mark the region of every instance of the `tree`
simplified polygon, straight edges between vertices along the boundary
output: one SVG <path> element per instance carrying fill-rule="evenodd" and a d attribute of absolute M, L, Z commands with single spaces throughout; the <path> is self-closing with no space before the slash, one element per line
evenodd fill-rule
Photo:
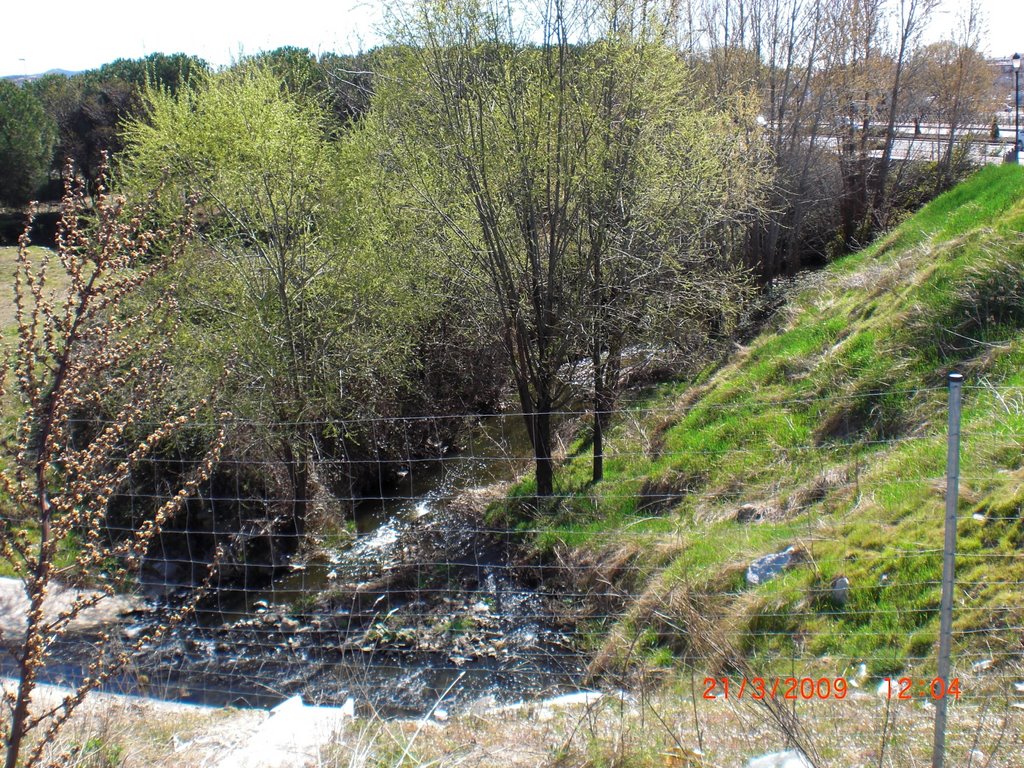
<path fill-rule="evenodd" d="M 711 98 L 740 86 L 752 87 L 759 101 L 766 139 L 775 161 L 775 177 L 764 215 L 751 230 L 746 262 L 768 284 L 777 274 L 797 271 L 805 261 L 817 262 L 862 242 L 891 220 L 891 209 L 918 199 L 917 165 L 894 155 L 903 121 L 913 121 L 918 128 L 926 115 L 936 116 L 931 97 L 925 97 L 927 69 L 935 67 L 921 55 L 921 32 L 935 5 L 934 0 L 694 0 L 679 17 L 679 38 L 711 87 Z M 958 91 L 956 71 L 948 70 L 937 88 L 945 102 Z"/>
<path fill-rule="evenodd" d="M 877 225 L 883 225 L 887 219 L 889 203 L 888 177 L 892 159 L 892 153 L 896 137 L 896 123 L 902 108 L 904 77 L 904 71 L 911 57 L 913 46 L 920 34 L 922 26 L 938 4 L 938 0 L 899 0 L 897 42 L 894 60 L 895 64 L 888 104 L 888 113 L 885 138 L 876 181 L 872 206 Z"/>
<path fill-rule="evenodd" d="M 60 168 L 67 159 L 72 159 L 79 172 L 83 172 L 85 158 L 88 156 L 85 147 L 85 136 L 79 135 L 80 125 L 78 116 L 81 109 L 84 96 L 84 85 L 81 78 L 67 76 L 60 74 L 46 74 L 40 78 L 26 83 L 24 87 L 38 99 L 46 113 L 53 122 L 55 131 L 53 156 L 56 167 Z"/>
<path fill-rule="evenodd" d="M 83 189 L 69 180 L 63 203 L 55 266 L 48 255 L 35 262 L 28 247 L 28 232 L 21 236 L 14 289 L 17 312 L 17 346 L 10 372 L 22 411 L 11 444 L 4 442 L 4 466 L 0 479 L 6 513 L 0 518 L 0 554 L 21 579 L 28 602 L 24 641 L 17 658 L 19 679 L 16 691 L 2 695 L 10 716 L 0 730 L 6 749 L 5 768 L 36 765 L 44 748 L 87 695 L 123 667 L 133 651 L 167 631 L 169 623 L 146 633 L 125 651 L 113 651 L 105 634 L 98 639 L 102 649 L 83 681 L 53 709 L 36 708 L 31 696 L 56 640 L 81 612 L 114 594 L 116 585 L 128 581 L 164 524 L 209 477 L 222 443 L 221 434 L 176 490 L 136 528 L 119 539 L 104 535 L 109 502 L 130 480 L 133 470 L 163 447 L 204 405 L 188 408 L 162 398 L 171 377 L 166 362 L 168 324 L 174 321 L 174 301 L 166 292 L 152 305 L 136 304 L 140 289 L 183 252 L 190 225 L 186 218 L 167 230 L 146 230 L 151 211 L 109 194 L 101 184 L 95 191 L 94 210 Z M 95 579 L 102 572 L 96 593 L 84 594 L 55 616 L 46 611 L 46 596 L 60 576 Z M 74 564 L 59 574 L 55 563 L 59 550 L 76 538 L 81 542 Z M 54 265 L 63 275 L 67 290 L 56 293 L 48 274 Z M 21 763 L 25 737 L 36 730 L 41 734 Z M 99 412 L 109 417 L 91 421 Z"/>
<path fill-rule="evenodd" d="M 57 142 L 55 154 L 62 162 L 68 159 L 73 161 L 76 171 L 91 181 L 97 181 L 108 159 L 120 153 L 122 146 L 118 134 L 120 121 L 138 112 L 140 103 L 138 86 L 117 77 L 101 78 L 94 71 L 68 78 L 62 75 L 48 75 L 27 85 L 39 99 L 57 127 Z"/>
<path fill-rule="evenodd" d="M 424 281 L 408 266 L 409 256 L 376 248 L 374 212 L 367 157 L 358 143 L 330 140 L 326 112 L 315 102 L 282 87 L 280 76 L 261 63 L 250 63 L 213 76 L 174 95 L 156 89 L 147 92 L 147 117 L 127 124 L 122 182 L 138 194 L 157 183 L 166 172 L 179 201 L 195 195 L 207 218 L 179 279 L 185 322 L 180 366 L 202 386 L 209 386 L 218 361 L 229 355 L 237 361 L 219 390 L 241 416 L 264 428 L 261 436 L 272 455 L 284 465 L 291 485 L 286 496 L 294 501 L 287 519 L 300 523 L 305 518 L 313 456 L 326 450 L 324 429 L 349 434 L 349 440 L 373 451 L 372 437 L 337 425 L 342 420 L 368 419 L 390 413 L 406 373 L 416 336 L 411 330 L 428 310 L 409 288 Z"/>
<path fill-rule="evenodd" d="M 146 88 L 165 89 L 172 94 L 207 75 L 208 66 L 202 59 L 180 53 L 169 55 L 155 53 L 141 59 L 120 59 L 93 70 L 70 77 L 52 74 L 27 84 L 27 88 L 39 98 L 48 114 L 56 122 L 58 137 L 56 155 L 60 163 L 69 158 L 73 160 L 78 171 L 91 180 L 97 179 L 106 157 L 116 157 L 123 148 L 120 136 L 121 123 L 142 116 L 143 93 Z"/>
<path fill-rule="evenodd" d="M 243 59 L 237 66 L 244 68 L 263 67 L 273 72 L 286 89 L 296 96 L 314 96 L 324 91 L 326 86 L 324 74 L 314 54 L 306 48 L 291 46 L 283 46 L 270 51 L 265 51 Z"/>
<path fill-rule="evenodd" d="M 797 272 L 806 260 L 821 259 L 837 228 L 843 192 L 839 161 L 844 153 L 856 153 L 858 133 L 851 125 L 850 105 L 863 100 L 863 95 L 838 95 L 838 86 L 856 58 L 849 56 L 850 33 L 863 25 L 850 23 L 856 9 L 847 9 L 840 0 L 707 0 L 693 13 L 682 16 L 680 37 L 689 43 L 688 53 L 711 86 L 711 99 L 744 89 L 756 100 L 764 128 L 763 139 L 772 154 L 773 176 L 762 215 L 751 228 L 745 253 L 747 265 L 768 285 L 778 274 Z"/>
<path fill-rule="evenodd" d="M 9 205 L 21 205 L 28 202 L 47 178 L 51 162 L 55 137 L 55 128 L 52 120 L 48 117 L 38 99 L 25 89 L 7 80 L 0 80 L 0 202 Z"/>
<path fill-rule="evenodd" d="M 321 56 L 319 63 L 326 81 L 327 96 L 335 121 L 341 125 L 357 120 L 368 111 L 373 87 L 373 72 L 376 60 L 380 54 L 376 50 L 364 53 L 345 55 L 326 53 Z"/>
<path fill-rule="evenodd" d="M 680 249 L 690 254 L 709 242 L 712 229 L 700 225 L 728 219 L 737 200 L 719 184 L 754 176 L 734 150 L 743 125 L 735 116 L 700 110 L 694 86 L 660 34 L 664 19 L 656 8 L 623 4 L 606 14 L 604 8 L 564 3 L 516 6 L 466 2 L 417 6 L 412 15 L 394 18 L 395 47 L 374 95 L 370 116 L 377 134 L 388 144 L 389 159 L 437 217 L 479 278 L 492 310 L 500 317 L 502 340 L 534 452 L 538 496 L 553 493 L 552 414 L 580 395 L 572 383 L 572 370 L 589 357 L 595 364 L 594 389 L 598 418 L 606 412 L 609 390 L 603 381 L 628 335 L 612 331 L 631 327 L 626 306 L 643 307 L 643 292 L 656 293 L 660 278 L 671 275 L 672 295 L 679 296 L 679 279 L 693 273 L 670 265 Z"/>
<path fill-rule="evenodd" d="M 983 21 L 977 2 L 972 2 L 962 9 L 954 28 L 952 39 L 938 42 L 925 47 L 920 53 L 921 89 L 927 100 L 930 114 L 949 130 L 939 159 L 940 177 L 937 181 L 939 190 L 953 183 L 956 177 L 956 148 L 963 131 L 971 125 L 986 125 L 997 103 L 996 87 L 990 66 L 979 47 Z"/>
<path fill-rule="evenodd" d="M 685 335 L 671 329 L 682 327 L 699 336 L 727 332 L 739 305 L 736 291 L 741 281 L 733 266 L 761 192 L 763 151 L 751 115 L 723 98 L 732 111 L 713 111 L 697 108 L 692 77 L 669 46 L 668 27 L 649 7 L 613 6 L 599 21 L 599 39 L 578 51 L 578 69 L 591 74 L 575 85 L 576 109 L 586 116 L 578 128 L 586 138 L 580 148 L 583 164 L 579 185 L 583 215 L 578 240 L 584 246 L 591 279 L 590 357 L 593 374 L 593 481 L 603 478 L 603 429 L 613 408 L 624 349 L 641 341 L 662 344 Z"/>
<path fill-rule="evenodd" d="M 102 66 L 93 74 L 92 79 L 100 82 L 114 79 L 118 79 L 130 84 L 140 91 L 148 86 L 163 88 L 174 94 L 181 88 L 208 74 L 210 70 L 208 63 L 199 57 L 182 53 L 166 54 L 157 52 L 140 59 L 118 59 Z"/>

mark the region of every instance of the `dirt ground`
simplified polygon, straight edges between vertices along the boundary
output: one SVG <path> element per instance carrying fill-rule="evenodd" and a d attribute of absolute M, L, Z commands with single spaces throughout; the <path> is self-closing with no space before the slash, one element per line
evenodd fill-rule
<path fill-rule="evenodd" d="M 24 636 L 29 603 L 20 580 L 11 578 L 0 578 L 0 643 L 19 643 Z M 74 631 L 83 631 L 114 622 L 122 615 L 141 608 L 141 602 L 129 596 L 116 595 L 112 597 L 104 596 L 96 605 L 81 612 L 68 628 Z M 77 598 L 95 595 L 99 593 L 68 588 L 55 584 L 44 604 L 44 614 L 49 622 L 71 607 Z"/>
<path fill-rule="evenodd" d="M 501 710 L 482 708 L 450 719 L 440 710 L 427 720 L 355 719 L 313 752 L 274 762 L 252 762 L 252 745 L 265 730 L 268 714 L 258 710 L 209 709 L 119 696 L 95 695 L 70 723 L 50 752 L 77 750 L 77 764 L 108 768 L 217 767 L 296 768 L 300 766 L 375 767 L 473 766 L 480 768 L 577 768 L 663 766 L 670 768 L 741 768 L 758 756 L 799 748 L 809 756 L 809 763 L 819 768 L 913 768 L 930 765 L 935 707 L 928 702 L 890 702 L 871 689 L 858 690 L 845 701 L 807 701 L 782 712 L 751 701 L 692 699 L 665 689 L 647 698 L 605 696 L 599 700 L 564 704 L 540 702 Z M 1012 702 L 988 700 L 951 705 L 946 765 L 959 767 L 998 768 L 1024 765 L 1024 710 Z M 60 694 L 45 688 L 44 697 Z M 250 762 L 238 762 L 244 752 Z"/>

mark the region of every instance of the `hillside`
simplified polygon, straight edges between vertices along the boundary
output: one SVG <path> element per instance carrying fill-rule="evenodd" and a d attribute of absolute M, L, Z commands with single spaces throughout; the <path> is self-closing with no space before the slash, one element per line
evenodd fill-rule
<path fill-rule="evenodd" d="M 500 707 L 482 698 L 461 717 L 440 708 L 417 720 L 356 719 L 318 758 L 323 765 L 725 766 L 771 751 L 800 747 L 818 765 L 924 765 L 931 748 L 932 710 L 874 696 L 876 679 L 897 672 L 928 680 L 934 673 L 941 563 L 946 439 L 946 374 L 956 369 L 965 375 L 954 667 L 965 695 L 952 710 L 949 752 L 974 765 L 1020 765 L 1020 728 L 1014 720 L 1024 618 L 1024 460 L 1024 170 L 990 166 L 929 205 L 872 246 L 794 284 L 791 298 L 756 337 L 694 380 L 664 383 L 632 397 L 608 433 L 605 481 L 592 485 L 587 436 L 570 438 L 557 474 L 559 502 L 548 514 L 523 516 L 533 486 L 526 480 L 488 510 L 494 527 L 515 525 L 532 549 L 509 569 L 538 572 L 537 593 L 557 594 L 591 656 L 590 680 L 611 690 L 624 672 L 629 693 L 600 700 L 577 697 L 565 708 L 546 702 Z M 270 719 L 263 713 L 197 710 L 171 717 L 163 709 L 147 714 L 134 701 L 128 718 L 100 701 L 101 717 L 75 720 L 67 738 L 104 765 L 232 764 L 230 753 Z M 733 679 L 801 675 L 849 680 L 851 696 L 841 703 L 776 699 L 761 703 L 701 697 L 705 673 Z M 528 626 L 539 602 L 503 610 L 482 592 L 430 628 L 433 636 L 481 637 L 493 610 Z M 423 612 L 425 593 L 449 594 L 450 566 L 480 558 L 479 551 L 438 561 L 411 547 L 418 595 L 409 610 Z M 377 623 L 367 654 L 412 653 L 410 626 Z M 760 558 L 785 552 L 790 563 L 775 577 L 752 584 L 747 568 Z M 275 657 L 283 646 L 277 639 L 260 647 Z M 0 250 L 0 266 L 9 269 L 13 254 Z M 537 674 L 522 665 L 510 669 L 524 677 Z M 252 630 L 264 632 L 268 610 Z M 281 627 L 300 623 L 281 613 Z M 669 683 L 652 693 L 649 680 Z M 676 671 L 691 662 L 696 675 Z"/>
<path fill-rule="evenodd" d="M 804 280 L 790 302 L 752 342 L 695 381 L 660 386 L 629 406 L 611 433 L 605 482 L 591 487 L 586 439 L 576 442 L 559 478 L 566 500 L 557 514 L 521 525 L 536 530 L 536 547 L 560 563 L 595 564 L 602 576 L 579 576 L 575 587 L 600 591 L 626 613 L 605 621 L 595 615 L 595 637 L 607 637 L 591 669 L 596 674 L 628 667 L 642 649 L 651 665 L 664 666 L 685 655 L 724 670 L 751 663 L 760 671 L 790 669 L 799 662 L 839 674 L 863 664 L 876 676 L 904 670 L 934 671 L 941 566 L 946 436 L 946 375 L 955 369 L 965 375 L 955 649 L 961 660 L 999 668 L 1018 658 L 1024 607 L 1024 556 L 1020 514 L 1024 496 L 1021 437 L 1024 433 L 1024 170 L 992 166 L 943 195 L 875 244 Z M 779 576 L 756 585 L 748 583 L 746 569 L 755 559 L 791 548 L 789 565 Z M 615 590 L 595 586 L 604 578 Z"/>

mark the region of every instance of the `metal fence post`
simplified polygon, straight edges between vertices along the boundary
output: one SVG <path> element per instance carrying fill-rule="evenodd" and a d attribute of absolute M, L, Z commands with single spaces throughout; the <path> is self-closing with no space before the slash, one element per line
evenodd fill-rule
<path fill-rule="evenodd" d="M 947 711 L 947 698 L 950 664 L 955 557 L 957 534 L 957 522 L 961 405 L 963 377 L 960 373 L 950 373 L 948 379 L 948 444 L 947 448 L 945 536 L 943 554 L 942 588 L 940 611 L 940 626 L 937 677 L 943 681 L 942 697 L 936 701 L 935 731 L 932 764 L 933 768 L 943 768 Z"/>

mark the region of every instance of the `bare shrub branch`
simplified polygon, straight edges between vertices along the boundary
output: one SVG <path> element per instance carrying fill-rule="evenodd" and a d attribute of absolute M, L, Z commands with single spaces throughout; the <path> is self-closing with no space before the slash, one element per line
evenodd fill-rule
<path fill-rule="evenodd" d="M 13 391 L 21 411 L 0 480 L 4 503 L 0 554 L 23 581 L 28 606 L 24 641 L 17 656 L 20 679 L 16 694 L 3 697 L 9 716 L 2 732 L 6 750 L 6 768 L 19 764 L 26 735 L 38 730 L 40 736 L 20 764 L 26 767 L 40 764 L 44 749 L 90 692 L 105 684 L 144 644 L 158 639 L 193 609 L 202 587 L 151 631 L 114 650 L 109 633 L 99 632 L 97 659 L 88 666 L 84 679 L 57 707 L 33 713 L 32 695 L 55 644 L 79 615 L 115 594 L 115 584 L 127 584 L 160 530 L 211 475 L 224 444 L 223 429 L 214 436 L 207 452 L 169 497 L 128 533 L 116 538 L 105 529 L 109 501 L 131 481 L 133 469 L 152 457 L 209 405 L 204 400 L 186 409 L 164 397 L 172 374 L 164 358 L 174 332 L 176 306 L 171 285 L 145 290 L 165 267 L 182 255 L 193 233 L 190 208 L 167 228 L 152 227 L 158 193 L 138 203 L 110 192 L 102 178 L 90 197 L 68 166 L 55 254 L 36 257 L 29 248 L 29 227 L 20 238 L 14 292 L 18 335 L 12 361 Z M 54 615 L 47 615 L 46 599 L 59 577 L 95 582 L 96 592 L 81 594 Z M 73 563 L 58 569 L 57 554 L 73 540 L 77 549 Z M 55 263 L 64 274 L 59 282 L 50 277 Z"/>

